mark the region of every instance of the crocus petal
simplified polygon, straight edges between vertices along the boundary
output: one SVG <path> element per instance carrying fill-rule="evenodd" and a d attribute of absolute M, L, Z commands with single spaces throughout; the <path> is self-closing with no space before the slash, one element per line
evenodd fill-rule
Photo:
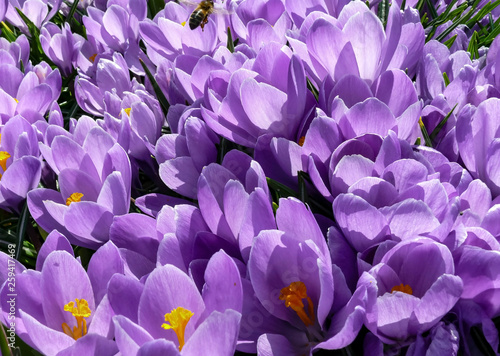
<path fill-rule="evenodd" d="M 34 347 L 45 355 L 55 355 L 59 352 L 69 347 L 75 343 L 75 340 L 63 333 L 61 327 L 61 331 L 57 331 L 47 326 L 42 324 L 37 320 L 21 310 L 20 309 L 20 314 L 30 337 Z"/>
<path fill-rule="evenodd" d="M 127 356 L 136 356 L 139 349 L 145 343 L 154 340 L 145 329 L 134 323 L 126 317 L 122 315 L 118 315 L 113 318 L 113 322 L 115 327 L 115 337 L 116 343 L 122 355 Z"/>
<path fill-rule="evenodd" d="M 241 318 L 241 314 L 233 310 L 229 309 L 222 313 L 215 311 L 198 327 L 186 343 L 182 350 L 182 354 L 196 356 L 200 354 L 200 350 L 210 350 L 217 355 L 229 355 L 234 353 L 239 329 L 239 323 Z"/>
<path fill-rule="evenodd" d="M 145 328 L 155 338 L 165 338 L 174 342 L 178 345 L 178 341 L 176 335 L 173 331 L 164 329 L 160 326 L 165 322 L 165 314 L 170 312 L 178 307 L 182 307 L 191 311 L 193 315 L 186 327 L 185 332 L 186 341 L 191 336 L 200 317 L 205 307 L 204 303 L 196 286 L 192 280 L 183 272 L 174 266 L 169 265 L 165 265 L 154 270 L 149 276 L 146 282 L 139 306 L 139 324 Z"/>
<path fill-rule="evenodd" d="M 210 259 L 205 272 L 205 283 L 202 294 L 206 307 L 206 315 L 210 315 L 214 311 L 224 312 L 227 309 L 232 309 L 240 313 L 242 312 L 242 302 L 243 294 L 239 272 L 233 260 L 223 251 L 219 251 Z"/>
<path fill-rule="evenodd" d="M 65 251 L 54 251 L 46 259 L 42 269 L 41 288 L 42 293 L 45 297 L 42 303 L 48 326 L 54 329 L 63 331 L 61 326 L 64 322 L 70 325 L 74 325 L 75 320 L 72 314 L 64 310 L 64 306 L 68 303 L 78 298 L 87 300 L 89 308 L 93 311 L 95 311 L 94 297 L 90 281 L 85 271 L 79 262 L 75 258 Z"/>

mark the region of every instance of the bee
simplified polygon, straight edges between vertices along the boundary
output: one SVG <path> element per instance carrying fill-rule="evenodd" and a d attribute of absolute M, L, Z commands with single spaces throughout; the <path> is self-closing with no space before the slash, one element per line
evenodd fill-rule
<path fill-rule="evenodd" d="M 191 30 L 196 29 L 199 25 L 203 32 L 204 27 L 208 22 L 208 18 L 210 14 L 217 13 L 230 13 L 222 9 L 214 8 L 214 0 L 203 0 L 198 3 L 194 3 L 190 0 L 181 0 L 178 2 L 184 3 L 190 5 L 196 5 L 196 7 L 189 17 L 189 26 Z"/>

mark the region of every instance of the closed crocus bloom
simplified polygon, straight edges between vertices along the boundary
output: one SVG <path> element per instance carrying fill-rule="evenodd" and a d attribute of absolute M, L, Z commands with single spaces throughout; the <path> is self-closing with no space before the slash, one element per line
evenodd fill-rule
<path fill-rule="evenodd" d="M 203 169 L 198 182 L 198 192 L 197 196 L 201 214 L 213 233 L 236 247 L 241 251 L 243 259 L 247 262 L 253 237 L 257 235 L 261 230 L 275 228 L 275 224 L 271 204 L 271 198 L 265 175 L 259 164 L 240 151 L 232 150 L 226 154 L 221 165 L 213 163 Z"/>
<path fill-rule="evenodd" d="M 0 82 L 0 118 L 4 124 L 9 118 L 19 114 L 31 123 L 45 119 L 43 117 L 51 105 L 59 96 L 62 83 L 60 74 L 58 69 L 53 70 L 47 63 L 43 62 L 24 73 L 13 64 L 0 64 L 0 75 L 11 79 L 7 81 Z"/>
<path fill-rule="evenodd" d="M 498 163 L 500 158 L 499 132 L 500 122 L 498 118 L 500 106 L 500 99 L 494 98 L 490 98 L 479 105 L 476 109 L 469 105 L 465 107 L 457 120 L 457 138 L 460 155 L 466 167 L 474 178 L 479 178 L 488 186 L 494 198 L 500 195 L 500 172 Z"/>
<path fill-rule="evenodd" d="M 463 291 L 463 283 L 460 277 L 456 276 L 452 255 L 446 246 L 426 238 L 416 238 L 396 245 L 385 254 L 377 265 L 362 274 L 358 282 L 358 287 L 368 288 L 370 294 L 376 295 L 376 299 L 370 299 L 366 306 L 366 312 L 365 323 L 366 327 L 385 343 L 391 344 L 408 345 L 419 335 L 429 330 L 434 326 L 455 306 Z"/>
<path fill-rule="evenodd" d="M 10 22 L 27 34 L 29 34 L 28 26 L 26 24 L 19 15 L 16 10 L 17 7 L 37 28 L 40 28 L 44 23 L 52 18 L 59 10 L 60 4 L 63 2 L 60 0 L 9 0 L 9 5 L 5 17 Z M 51 8 L 49 10 L 49 4 Z"/>
<path fill-rule="evenodd" d="M 73 64 L 76 60 L 79 51 L 84 40 L 81 36 L 72 33 L 68 23 L 66 23 L 62 29 L 52 23 L 48 23 L 41 29 L 40 42 L 44 51 L 47 55 L 58 67 L 61 71 L 62 75 L 66 77 L 70 75 L 73 70 Z"/>
<path fill-rule="evenodd" d="M 113 355 L 117 352 L 115 342 L 107 338 L 98 330 L 108 330 L 105 326 L 110 320 L 105 317 L 108 312 L 103 308 L 98 312 L 98 305 L 95 301 L 94 292 L 87 274 L 79 262 L 66 251 L 54 251 L 48 255 L 43 264 L 41 272 L 31 270 L 27 270 L 16 276 L 16 286 L 18 293 L 16 300 L 16 325 L 19 336 L 27 343 L 45 355 L 62 355 L 69 351 L 85 354 L 92 354 L 98 350 L 101 355 Z M 5 286 L 2 290 L 2 302 L 7 301 L 7 289 Z"/>
<path fill-rule="evenodd" d="M 371 10 L 362 1 L 353 1 L 344 6 L 337 18 L 317 12 L 310 13 L 303 22 L 300 31 L 289 33 L 287 38 L 296 54 L 304 61 L 307 71 L 318 85 L 322 82 L 326 75 L 330 75 L 336 83 L 346 75 L 352 74 L 366 81 L 368 85 L 372 84 L 380 74 L 389 69 L 404 69 L 409 68 L 411 73 L 420 56 L 425 37 L 422 25 L 419 23 L 418 16 L 414 16 L 411 9 L 406 10 L 405 14 L 401 13 L 397 6 L 390 7 L 387 26 L 385 31 L 381 22 Z"/>
<path fill-rule="evenodd" d="M 144 90 L 144 87 L 138 83 L 136 79 L 130 80 L 130 75 L 128 66 L 123 56 L 116 51 L 110 59 L 106 56 L 94 58 L 98 60 L 95 73 L 89 70 L 87 74 L 80 73 L 75 79 L 75 96 L 79 105 L 87 112 L 102 117 L 106 108 L 105 97 L 105 93 L 109 91 L 123 99 L 126 92 L 134 92 L 137 90 Z M 88 76 L 93 74 L 93 77 Z"/>
<path fill-rule="evenodd" d="M 198 179 L 204 167 L 216 161 L 217 157 L 217 153 L 216 144 L 220 141 L 215 134 L 202 120 L 194 116 L 195 112 L 182 124 L 181 133 L 164 135 L 158 141 L 156 145 L 155 152 L 156 159 L 160 165 L 159 174 L 162 180 L 169 188 L 182 195 L 191 198 L 196 198 Z"/>
<path fill-rule="evenodd" d="M 236 345 L 242 306 L 242 287 L 238 269 L 230 257 L 221 250 L 211 258 L 204 274 L 204 285 L 201 294 L 191 278 L 176 267 L 169 265 L 158 267 L 148 276 L 138 303 L 137 322 L 132 314 L 113 317 L 117 345 L 123 355 L 154 355 L 159 354 L 180 355 L 198 355 L 206 353 L 217 355 L 233 355 Z"/>
<path fill-rule="evenodd" d="M 312 95 L 306 88 L 305 72 L 301 60 L 286 47 L 272 41 L 263 47 L 253 63 L 251 70 L 240 68 L 231 74 L 217 71 L 207 79 L 207 92 L 202 110 L 203 118 L 212 130 L 229 140 L 248 147 L 254 147 L 259 137 L 266 134 L 279 137 L 284 137 L 290 140 L 297 140 L 315 104 Z"/>
<path fill-rule="evenodd" d="M 0 148 L 0 165 L 1 169 L 0 184 L 0 207 L 7 210 L 20 213 L 24 202 L 28 192 L 36 187 L 40 181 L 41 173 L 41 163 L 39 156 L 38 142 L 36 129 L 20 116 L 16 116 L 8 121 L 1 131 Z"/>
<path fill-rule="evenodd" d="M 29 69 L 31 68 L 31 63 L 29 59 L 30 47 L 28 40 L 25 35 L 19 35 L 14 42 L 10 42 L 4 38 L 0 38 L 0 51 L 2 51 L 2 57 L 1 64 L 10 64 L 16 66 L 17 68 L 21 68 L 21 63 L 23 64 L 24 68 Z"/>

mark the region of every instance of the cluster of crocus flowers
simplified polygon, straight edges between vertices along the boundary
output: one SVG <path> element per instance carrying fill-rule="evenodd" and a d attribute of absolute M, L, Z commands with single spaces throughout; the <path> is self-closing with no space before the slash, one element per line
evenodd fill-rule
<path fill-rule="evenodd" d="M 18 337 L 44 355 L 233 355 L 237 352 L 262 355 L 309 355 L 331 349 L 382 355 L 387 351 L 409 355 L 474 355 L 482 348 L 498 349 L 497 319 L 500 315 L 500 40 L 491 39 L 489 49 L 474 47 L 495 26 L 479 23 L 468 29 L 451 22 L 438 26 L 454 5 L 439 1 L 436 12 L 421 17 L 432 1 L 422 7 L 415 1 L 400 2 L 247 0 L 216 1 L 203 29 L 185 26 L 194 9 L 184 1 L 167 1 L 161 10 L 153 0 L 78 1 L 72 5 L 50 0 L 0 0 L 0 141 L 0 209 L 37 226 L 29 233 L 46 232 L 37 242 L 37 262 L 24 265 L 0 251 L 0 319 L 6 326 L 14 318 Z M 9 267 L 16 273 L 16 311 L 9 306 Z M 69 14 L 74 18 L 61 24 L 61 19 Z M 478 345 L 477 330 L 484 336 Z"/>

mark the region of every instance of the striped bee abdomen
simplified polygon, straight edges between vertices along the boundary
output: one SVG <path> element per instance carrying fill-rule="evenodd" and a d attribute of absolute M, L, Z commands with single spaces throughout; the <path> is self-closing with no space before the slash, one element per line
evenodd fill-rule
<path fill-rule="evenodd" d="M 192 30 L 198 27 L 204 20 L 206 16 L 206 12 L 205 12 L 201 9 L 193 11 L 193 12 L 190 17 L 189 22 L 190 29 Z"/>

